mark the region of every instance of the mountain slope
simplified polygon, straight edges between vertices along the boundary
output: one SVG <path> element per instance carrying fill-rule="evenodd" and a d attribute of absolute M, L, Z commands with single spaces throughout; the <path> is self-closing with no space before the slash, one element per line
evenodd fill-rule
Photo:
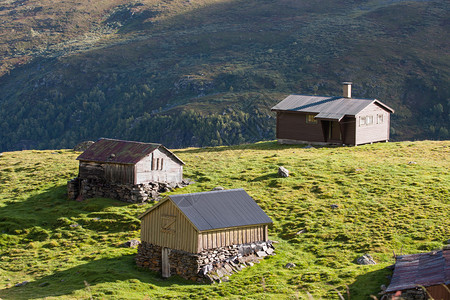
<path fill-rule="evenodd" d="M 394 139 L 449 138 L 449 69 L 448 17 L 449 5 L 447 1 L 340 1 L 246 1 L 148 1 L 113 4 L 105 0 L 92 7 L 82 0 L 76 5 L 64 1 L 56 5 L 59 14 L 52 15 L 44 8 L 35 12 L 34 20 L 44 11 L 58 21 L 61 27 L 33 23 L 24 17 L 20 32 L 28 34 L 28 44 L 19 43 L 26 38 L 17 33 L 13 44 L 11 36 L 4 37 L 2 47 L 8 71 L 0 78 L 0 128 L 0 151 L 5 149 L 70 147 L 79 141 L 103 136 L 165 143 L 171 147 L 234 144 L 274 138 L 274 115 L 269 111 L 270 107 L 291 93 L 319 94 L 323 95 L 340 94 L 340 82 L 347 79 L 354 82 L 353 96 L 377 98 L 397 110 L 392 121 L 392 135 Z M 18 3 L 14 3 L 0 11 L 4 16 L 19 15 Z M 37 31 L 49 34 L 45 42 L 31 36 Z M 19 7 L 31 7 L 31 1 Z"/>

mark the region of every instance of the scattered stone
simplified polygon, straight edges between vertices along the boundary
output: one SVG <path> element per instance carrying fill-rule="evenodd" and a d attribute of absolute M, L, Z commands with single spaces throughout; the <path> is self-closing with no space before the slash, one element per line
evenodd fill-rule
<path fill-rule="evenodd" d="M 411 165 L 412 164 L 416 164 L 418 163 L 414 161 L 410 161 L 407 163 Z"/>
<path fill-rule="evenodd" d="M 299 235 L 306 232 L 308 230 L 305 229 L 303 229 L 299 231 L 295 234 L 298 235 Z"/>
<path fill-rule="evenodd" d="M 15 284 L 14 286 L 17 287 L 24 286 L 30 282 L 28 281 L 23 281 L 23 282 Z"/>
<path fill-rule="evenodd" d="M 83 152 L 93 144 L 95 143 L 92 141 L 83 141 L 85 142 L 81 142 L 76 145 L 73 149 L 75 151 Z"/>
<path fill-rule="evenodd" d="M 268 248 L 265 252 L 269 255 L 273 255 L 274 253 L 274 249 L 272 248 Z"/>
<path fill-rule="evenodd" d="M 257 254 L 256 255 L 259 257 L 263 257 L 267 256 L 267 253 L 264 251 L 259 251 L 255 253 Z"/>
<path fill-rule="evenodd" d="M 69 227 L 74 228 L 81 226 L 80 225 L 76 223 L 74 224 L 70 224 Z"/>
<path fill-rule="evenodd" d="M 364 254 L 364 255 L 356 259 L 357 264 L 362 265 L 372 265 L 377 263 L 373 260 L 373 259 L 370 254 Z"/>
<path fill-rule="evenodd" d="M 133 239 L 131 240 L 126 242 L 122 244 L 122 247 L 126 247 L 133 248 L 137 247 L 140 243 L 141 242 L 135 239 Z"/>
<path fill-rule="evenodd" d="M 218 187 L 213 188 L 212 191 L 219 191 L 224 190 L 224 188 L 220 186 L 216 186 Z"/>
<path fill-rule="evenodd" d="M 278 169 L 278 175 L 281 177 L 285 177 L 283 178 L 289 177 L 289 171 L 285 168 L 282 166 L 281 165 Z"/>
<path fill-rule="evenodd" d="M 229 281 L 229 277 L 227 276 L 223 276 L 225 277 L 221 278 L 222 282 L 228 282 Z"/>
<path fill-rule="evenodd" d="M 95 221 L 99 221 L 101 219 L 98 217 L 96 217 L 91 220 Z"/>
<path fill-rule="evenodd" d="M 49 283 L 48 282 L 44 282 L 38 285 L 40 287 L 44 287 L 49 285 Z"/>
<path fill-rule="evenodd" d="M 288 263 L 283 267 L 289 269 L 296 267 L 297 266 L 293 263 Z"/>
<path fill-rule="evenodd" d="M 308 145 L 303 148 L 308 149 L 314 149 L 316 148 L 311 145 Z"/>
<path fill-rule="evenodd" d="M 361 168 L 357 168 L 356 167 L 355 172 L 360 172 L 364 170 Z"/>
<path fill-rule="evenodd" d="M 340 207 L 336 204 L 333 204 L 329 206 L 333 209 L 336 209 Z"/>
<path fill-rule="evenodd" d="M 247 262 L 246 264 L 251 267 L 252 266 L 255 264 L 252 262 Z"/>

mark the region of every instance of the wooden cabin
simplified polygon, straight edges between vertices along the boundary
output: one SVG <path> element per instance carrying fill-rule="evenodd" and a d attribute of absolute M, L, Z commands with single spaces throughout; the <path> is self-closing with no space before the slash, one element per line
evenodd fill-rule
<path fill-rule="evenodd" d="M 168 196 L 140 216 L 141 222 L 141 241 L 161 247 L 185 251 L 191 253 L 199 253 L 205 250 L 228 246 L 268 240 L 268 226 L 272 221 L 249 195 L 242 189 L 225 190 Z"/>
<path fill-rule="evenodd" d="M 182 182 L 183 176 L 183 168 L 184 162 L 161 144 L 136 142 L 102 138 L 93 144 L 78 157 L 79 163 L 79 180 L 90 179 L 115 184 L 127 184 L 132 185 L 143 184 L 151 182 L 174 183 L 178 183 Z"/>
<path fill-rule="evenodd" d="M 409 299 L 429 299 L 450 300 L 450 245 L 446 245 L 442 250 L 416 254 L 397 256 L 393 275 L 390 283 L 385 292 L 392 295 L 400 290 L 402 298 Z"/>
<path fill-rule="evenodd" d="M 331 144 L 358 145 L 376 142 L 388 142 L 390 134 L 390 115 L 394 110 L 376 99 L 351 98 L 351 83 L 347 82 L 343 84 L 343 96 L 332 97 L 328 96 L 290 95 L 271 109 L 277 113 L 276 136 L 279 143 L 284 144 L 296 144 L 300 143 L 317 144 Z"/>

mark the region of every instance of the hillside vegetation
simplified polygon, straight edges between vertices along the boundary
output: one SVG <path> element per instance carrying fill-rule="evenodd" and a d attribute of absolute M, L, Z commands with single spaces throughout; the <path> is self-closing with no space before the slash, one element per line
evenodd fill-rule
<path fill-rule="evenodd" d="M 89 199 L 82 202 L 67 200 L 66 181 L 77 175 L 76 153 L 70 150 L 6 152 L 0 158 L 0 299 L 100 299 L 215 299 L 219 297 L 254 299 L 310 299 L 308 293 L 316 299 L 338 299 L 338 292 L 350 299 L 365 299 L 380 292 L 380 284 L 388 284 L 387 276 L 392 273 L 385 268 L 394 263 L 393 254 L 417 253 L 441 248 L 450 237 L 450 142 L 424 141 L 366 145 L 357 147 L 332 147 L 306 148 L 302 145 L 284 146 L 269 142 L 227 147 L 182 149 L 174 152 L 186 163 L 185 175 L 197 183 L 172 192 L 176 194 L 207 191 L 219 185 L 227 188 L 244 188 L 275 222 L 268 232 L 271 239 L 278 241 L 276 255 L 231 276 L 230 281 L 217 285 L 200 285 L 174 277 L 163 281 L 157 273 L 138 269 L 133 262 L 137 249 L 120 247 L 122 243 L 140 236 L 138 215 L 155 204 L 135 205 L 108 199 Z M 377 265 L 360 266 L 355 263 L 356 258 L 366 253 L 373 255 Z M 292 172 L 289 178 L 277 177 L 277 168 L 282 165 Z M 283 268 L 289 261 L 297 266 L 292 269 Z M 19 287 L 14 285 L 25 281 L 30 283 Z"/>
<path fill-rule="evenodd" d="M 229 145 L 274 138 L 275 119 L 269 108 L 291 93 L 341 95 L 340 81 L 354 81 L 353 97 L 376 98 L 397 110 L 392 119 L 392 136 L 394 140 L 449 139 L 450 60 L 448 14 L 450 3 L 443 0 L 421 1 L 341 1 L 319 0 L 312 1 L 274 0 L 181 0 L 99 1 L 81 0 L 75 1 L 22 0 L 1 2 L 0 8 L 0 151 L 28 149 L 68 148 L 83 140 L 95 140 L 102 136 L 162 143 L 170 147 Z"/>

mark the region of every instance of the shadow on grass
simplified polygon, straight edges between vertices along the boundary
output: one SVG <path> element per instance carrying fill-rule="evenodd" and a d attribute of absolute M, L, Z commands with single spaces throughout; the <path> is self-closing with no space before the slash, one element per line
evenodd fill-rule
<path fill-rule="evenodd" d="M 381 297 L 378 294 L 381 290 L 380 286 L 383 285 L 388 286 L 389 282 L 388 276 L 389 278 L 392 274 L 392 271 L 387 268 L 384 268 L 370 272 L 357 276 L 355 281 L 349 286 L 350 294 L 351 299 L 370 299 L 372 294 L 379 299 Z"/>
<path fill-rule="evenodd" d="M 7 201 L 5 206 L 0 211 L 0 225 L 3 233 L 23 235 L 27 233 L 27 238 L 31 240 L 39 240 L 46 237 L 38 235 L 46 235 L 45 230 L 51 231 L 56 228 L 64 227 L 68 227 L 74 222 L 70 218 L 76 218 L 83 214 L 92 215 L 91 219 L 97 221 L 90 224 L 79 224 L 93 227 L 97 225 L 101 229 L 102 215 L 102 211 L 106 208 L 114 206 L 125 206 L 129 204 L 111 199 L 97 198 L 89 199 L 79 202 L 73 200 L 69 200 L 66 195 L 66 185 L 58 185 L 50 188 L 41 193 L 31 196 L 25 200 L 17 201 Z M 118 224 L 130 222 L 130 216 L 115 215 Z M 116 226 L 103 230 L 114 231 L 112 232 L 123 230 L 120 226 Z M 39 227 L 42 232 L 36 233 L 34 227 Z M 121 221 L 121 217 L 126 218 Z"/>
<path fill-rule="evenodd" d="M 51 275 L 46 276 L 20 287 L 13 287 L 6 289 L 0 291 L 0 298 L 5 299 L 31 299 L 62 296 L 70 294 L 78 290 L 88 290 L 85 282 L 91 287 L 93 298 L 113 297 L 118 286 L 107 287 L 96 290 L 95 285 L 109 282 L 114 283 L 120 281 L 129 281 L 134 285 L 141 283 L 146 284 L 148 288 L 152 288 L 152 285 L 162 287 L 177 285 L 198 285 L 200 284 L 185 280 L 177 276 L 173 276 L 168 279 L 163 279 L 156 272 L 140 269 L 136 267 L 134 259 L 135 255 L 124 255 L 124 256 L 113 258 L 106 258 L 95 260 L 64 270 L 55 272 Z"/>

